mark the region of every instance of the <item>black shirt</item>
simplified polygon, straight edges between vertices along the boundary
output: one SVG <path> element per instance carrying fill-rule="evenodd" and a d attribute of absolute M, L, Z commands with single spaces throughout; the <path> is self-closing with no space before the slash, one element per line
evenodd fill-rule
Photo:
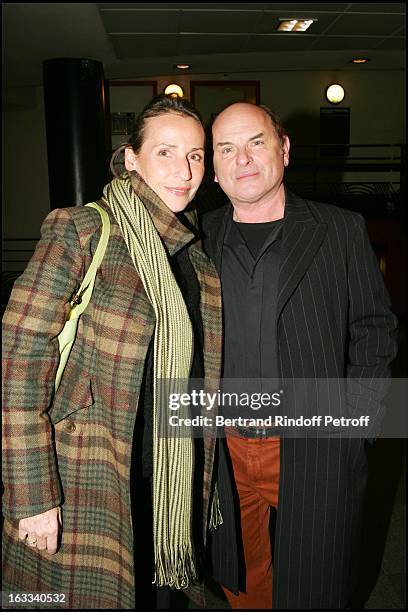
<path fill-rule="evenodd" d="M 276 331 L 276 301 L 279 266 L 279 259 L 283 219 L 266 223 L 238 223 L 229 219 L 223 246 L 221 274 L 224 312 L 225 337 L 223 378 L 279 378 L 279 371 L 277 360 Z"/>

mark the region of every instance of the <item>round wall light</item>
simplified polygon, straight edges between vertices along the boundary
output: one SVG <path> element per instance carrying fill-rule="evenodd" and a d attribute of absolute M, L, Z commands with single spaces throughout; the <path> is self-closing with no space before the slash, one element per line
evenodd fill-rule
<path fill-rule="evenodd" d="M 184 92 L 182 88 L 177 84 L 174 83 L 167 85 L 165 89 L 164 88 L 164 93 L 173 97 L 178 97 L 182 98 L 184 96 Z"/>
<path fill-rule="evenodd" d="M 345 90 L 341 85 L 337 84 L 330 84 L 326 89 L 325 95 L 327 100 L 332 104 L 336 104 L 341 103 L 345 96 Z"/>

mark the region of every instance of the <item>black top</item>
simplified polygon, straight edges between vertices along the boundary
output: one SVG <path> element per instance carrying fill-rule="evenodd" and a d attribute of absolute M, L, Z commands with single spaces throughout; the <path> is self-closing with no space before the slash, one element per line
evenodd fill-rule
<path fill-rule="evenodd" d="M 256 261 L 274 227 L 282 224 L 283 220 L 260 223 L 242 223 L 233 221 L 233 223 L 241 234 L 255 262 Z"/>
<path fill-rule="evenodd" d="M 237 223 L 230 219 L 227 226 L 222 255 L 221 277 L 224 311 L 225 338 L 223 378 L 277 378 L 279 374 L 276 345 L 276 299 L 279 268 L 279 257 L 283 219 L 266 223 Z"/>

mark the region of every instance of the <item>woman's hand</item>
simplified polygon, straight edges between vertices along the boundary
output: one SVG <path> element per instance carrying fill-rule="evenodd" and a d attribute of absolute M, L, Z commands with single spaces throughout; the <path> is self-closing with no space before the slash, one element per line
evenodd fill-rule
<path fill-rule="evenodd" d="M 26 541 L 29 546 L 38 548 L 38 550 L 46 550 L 49 554 L 53 554 L 57 553 L 59 528 L 62 524 L 60 507 L 56 507 L 41 514 L 19 520 L 19 540 Z"/>

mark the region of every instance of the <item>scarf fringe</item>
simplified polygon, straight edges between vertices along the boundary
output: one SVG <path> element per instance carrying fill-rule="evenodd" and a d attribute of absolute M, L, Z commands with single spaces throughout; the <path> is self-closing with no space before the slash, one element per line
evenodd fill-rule
<path fill-rule="evenodd" d="M 191 546 L 187 545 L 177 549 L 177 556 L 170 555 L 163 550 L 157 555 L 155 569 L 155 575 L 153 583 L 158 587 L 167 586 L 180 590 L 189 587 L 191 583 L 197 580 L 197 574 L 195 565 L 194 555 Z"/>
<path fill-rule="evenodd" d="M 214 492 L 212 501 L 210 514 L 209 529 L 213 531 L 223 524 L 223 520 L 221 512 L 220 505 L 218 488 L 216 483 L 214 490 Z"/>

